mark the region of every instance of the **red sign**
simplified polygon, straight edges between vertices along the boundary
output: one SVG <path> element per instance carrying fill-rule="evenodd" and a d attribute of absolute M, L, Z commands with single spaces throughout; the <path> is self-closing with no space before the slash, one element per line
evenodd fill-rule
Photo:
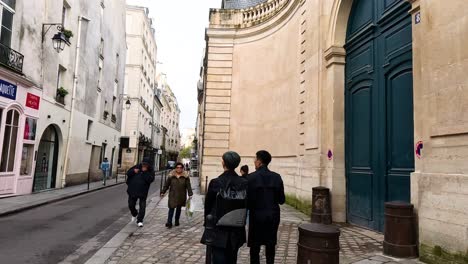
<path fill-rule="evenodd" d="M 40 97 L 30 93 L 27 94 L 26 102 L 26 106 L 37 110 L 39 109 L 40 99 Z"/>

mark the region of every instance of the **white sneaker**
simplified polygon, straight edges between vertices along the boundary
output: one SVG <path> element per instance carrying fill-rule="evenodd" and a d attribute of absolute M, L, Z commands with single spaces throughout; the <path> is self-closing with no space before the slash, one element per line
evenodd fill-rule
<path fill-rule="evenodd" d="M 143 223 L 141 222 L 140 221 L 137 225 L 139 226 L 137 227 L 143 227 Z"/>
<path fill-rule="evenodd" d="M 137 218 L 133 216 L 132 215 L 131 222 L 136 222 Z"/>

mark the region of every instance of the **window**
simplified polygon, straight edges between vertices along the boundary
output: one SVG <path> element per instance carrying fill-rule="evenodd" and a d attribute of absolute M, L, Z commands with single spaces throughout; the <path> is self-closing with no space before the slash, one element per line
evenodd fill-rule
<path fill-rule="evenodd" d="M 98 85 L 98 90 L 101 90 L 102 84 L 103 73 L 102 69 L 103 65 L 103 61 L 100 57 L 99 62 L 99 76 L 98 83 L 97 87 Z"/>
<path fill-rule="evenodd" d="M 102 59 L 104 56 L 103 57 L 104 47 L 104 39 L 101 38 L 101 40 L 99 48 L 99 53 Z"/>
<path fill-rule="evenodd" d="M 60 89 L 58 88 L 62 87 L 63 80 L 65 76 L 66 68 L 61 65 L 60 64 L 58 69 L 57 76 L 57 89 Z"/>
<path fill-rule="evenodd" d="M 63 1 L 62 14 L 62 23 L 65 27 L 66 26 L 67 18 L 67 16 L 69 12 L 70 6 L 67 2 L 68 1 Z"/>
<path fill-rule="evenodd" d="M 116 68 L 115 79 L 117 83 L 119 79 L 120 61 L 120 58 L 118 52 L 116 55 Z"/>
<path fill-rule="evenodd" d="M 14 172 L 14 165 L 17 142 L 18 131 L 19 127 L 19 120 L 20 116 L 18 111 L 14 110 L 9 110 L 6 115 L 5 131 L 3 145 L 2 150 L 2 154 L 0 166 L 0 172 Z"/>
<path fill-rule="evenodd" d="M 0 12 L 1 22 L 0 39 L 0 43 L 8 47 L 10 47 L 11 43 L 12 31 L 13 21 L 13 17 L 15 5 L 15 0 L 11 0 L 9 1 L 5 0 L 2 4 L 0 1 Z"/>
<path fill-rule="evenodd" d="M 115 115 L 116 113 L 116 98 L 117 100 L 116 96 L 113 96 L 112 107 L 112 114 Z"/>
<path fill-rule="evenodd" d="M 89 141 L 91 130 L 93 122 L 92 120 L 88 120 L 87 131 L 86 140 Z"/>
<path fill-rule="evenodd" d="M 23 145 L 21 162 L 20 171 L 20 175 L 31 175 L 32 168 L 32 164 L 34 152 L 34 145 L 32 144 L 25 144 Z"/>

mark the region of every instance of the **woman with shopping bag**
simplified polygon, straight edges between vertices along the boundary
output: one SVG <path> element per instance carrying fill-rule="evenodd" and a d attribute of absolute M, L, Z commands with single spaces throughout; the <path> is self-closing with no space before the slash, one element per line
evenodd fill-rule
<path fill-rule="evenodd" d="M 164 196 L 169 190 L 168 208 L 169 206 L 168 219 L 166 225 L 167 228 L 172 228 L 173 224 L 172 223 L 175 211 L 175 226 L 180 226 L 180 220 L 181 210 L 183 206 L 186 206 L 187 200 L 187 193 L 190 200 L 193 196 L 193 192 L 191 187 L 189 175 L 184 171 L 184 167 L 182 163 L 178 162 L 174 171 L 170 172 L 169 176 L 166 182 L 162 191 L 161 196 Z"/>

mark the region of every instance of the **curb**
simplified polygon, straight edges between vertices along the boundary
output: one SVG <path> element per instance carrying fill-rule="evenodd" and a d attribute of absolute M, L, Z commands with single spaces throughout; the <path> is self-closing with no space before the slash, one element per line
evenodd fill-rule
<path fill-rule="evenodd" d="M 84 264 L 104 264 L 112 255 L 125 241 L 128 237 L 132 235 L 135 231 L 139 229 L 134 222 L 130 222 L 120 231 L 116 234 L 101 248 L 91 257 Z M 155 195 L 150 198 L 151 202 L 146 209 L 146 215 L 148 215 L 157 208 L 159 204 L 163 199 L 158 196 L 159 195 Z M 155 202 L 152 201 L 154 198 L 159 199 Z"/>
<path fill-rule="evenodd" d="M 10 216 L 11 215 L 15 214 L 35 208 L 50 204 L 69 199 L 80 196 L 86 194 L 92 193 L 97 191 L 109 188 L 118 186 L 126 182 L 121 182 L 116 184 L 105 186 L 103 186 L 96 188 L 88 190 L 82 191 L 68 195 L 63 196 L 55 198 L 45 201 L 25 206 L 4 212 L 0 212 L 0 217 Z"/>

